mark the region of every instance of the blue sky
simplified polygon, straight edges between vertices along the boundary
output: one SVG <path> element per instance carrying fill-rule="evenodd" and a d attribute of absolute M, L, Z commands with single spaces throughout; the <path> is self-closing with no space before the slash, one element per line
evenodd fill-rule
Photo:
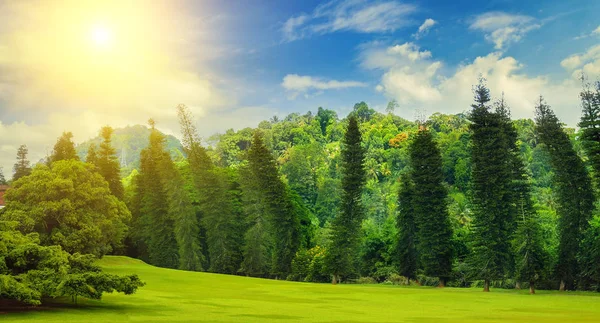
<path fill-rule="evenodd" d="M 117 127 L 145 122 L 149 117 L 155 118 L 161 131 L 177 135 L 178 130 L 174 108 L 179 102 L 188 105 L 198 119 L 198 128 L 204 137 L 231 128 L 254 126 L 261 120 L 294 112 L 314 111 L 320 106 L 338 111 L 344 117 L 356 102 L 364 101 L 381 112 L 390 100 L 397 100 L 400 106 L 396 113 L 410 119 L 418 108 L 429 112 L 457 113 L 468 110 L 471 99 L 471 88 L 480 73 L 485 76 L 495 98 L 504 93 L 515 117 L 532 117 L 534 100 L 542 93 L 561 119 L 573 127 L 579 117 L 577 97 L 580 86 L 577 76 L 585 72 L 592 81 L 600 77 L 600 7 L 599 1 L 480 1 L 374 1 L 352 0 L 316 1 L 124 1 L 110 0 L 95 4 L 71 0 L 0 2 L 0 80 L 0 166 L 10 170 L 18 144 L 30 146 L 32 160 L 43 158 L 62 131 L 72 131 L 79 143 L 96 134 L 101 125 L 107 124 Z M 106 39 L 95 39 L 99 31 Z"/>

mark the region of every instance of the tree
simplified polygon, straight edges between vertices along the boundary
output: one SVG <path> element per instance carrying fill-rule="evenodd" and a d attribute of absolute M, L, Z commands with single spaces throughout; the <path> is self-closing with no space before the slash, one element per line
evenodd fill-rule
<path fill-rule="evenodd" d="M 423 267 L 425 275 L 439 277 L 440 287 L 444 287 L 447 280 L 450 276 L 452 269 L 452 230 L 447 207 L 447 192 L 443 183 L 442 159 L 438 146 L 434 141 L 431 132 L 422 126 L 409 148 L 410 154 L 411 176 L 413 185 L 413 209 L 415 222 L 418 227 L 418 245 L 419 263 Z"/>
<path fill-rule="evenodd" d="M 124 190 L 120 175 L 120 167 L 116 152 L 111 143 L 111 139 L 113 132 L 113 128 L 106 126 L 101 128 L 100 134 L 103 140 L 99 148 L 95 162 L 91 162 L 97 166 L 99 172 L 108 183 L 112 194 L 121 200 L 124 198 Z M 88 152 L 88 160 L 89 158 L 89 150 Z"/>
<path fill-rule="evenodd" d="M 395 99 L 388 102 L 386 109 L 386 112 L 389 114 L 393 114 L 394 112 L 399 106 L 398 102 Z"/>
<path fill-rule="evenodd" d="M 572 144 L 562 125 L 550 107 L 540 96 L 535 112 L 536 129 L 540 142 L 544 144 L 550 156 L 550 162 L 554 172 L 553 183 L 556 190 L 557 200 L 557 213 L 559 217 L 559 243 L 557 273 L 561 281 L 561 290 L 574 288 L 580 272 L 578 257 L 581 252 L 581 242 L 594 208 L 594 195 L 590 177 L 583 162 L 574 149 Z"/>
<path fill-rule="evenodd" d="M 580 94 L 582 109 L 582 113 L 581 120 L 579 124 L 580 129 L 580 138 L 582 145 L 592 167 L 595 183 L 597 188 L 600 188 L 600 82 L 597 81 L 595 91 L 588 85 L 584 85 L 584 88 Z"/>
<path fill-rule="evenodd" d="M 76 153 L 75 146 L 72 140 L 73 136 L 72 132 L 62 132 L 64 133 L 60 136 L 55 145 L 52 153 L 49 159 L 49 164 L 62 160 L 69 160 L 71 159 L 76 160 L 80 160 Z"/>
<path fill-rule="evenodd" d="M 348 126 L 343 140 L 342 153 L 342 167 L 343 171 L 342 186 L 342 195 L 340 211 L 332 222 L 331 246 L 327 249 L 328 253 L 326 258 L 327 266 L 333 276 L 332 283 L 336 284 L 342 277 L 351 275 L 356 272 L 355 258 L 358 252 L 361 224 L 365 213 L 361 200 L 363 188 L 366 180 L 366 172 L 364 168 L 365 150 L 361 145 L 362 140 L 357 118 L 354 114 L 348 118 Z"/>
<path fill-rule="evenodd" d="M 169 201 L 168 182 L 174 177 L 174 166 L 169 154 L 165 149 L 165 136 L 156 129 L 154 120 L 150 119 L 149 124 L 151 128 L 150 143 L 141 153 L 139 174 L 136 178 L 136 194 L 132 208 L 133 212 L 133 224 L 132 237 L 136 244 L 138 256 L 156 266 L 171 268 L 176 268 L 180 267 L 179 249 L 175 235 L 175 220 L 173 213 L 169 211 Z"/>
<path fill-rule="evenodd" d="M 268 219 L 270 223 L 269 228 L 272 232 L 273 242 L 274 240 L 273 251 L 272 274 L 278 277 L 287 277 L 291 272 L 291 263 L 300 245 L 300 224 L 298 215 L 294 207 L 286 186 L 279 176 L 279 174 L 275 160 L 268 149 L 265 145 L 259 133 L 256 131 L 253 137 L 252 144 L 248 152 L 248 167 L 252 177 L 258 185 L 260 200 L 265 203 L 265 210 L 268 215 Z"/>
<path fill-rule="evenodd" d="M 17 152 L 17 161 L 14 166 L 13 169 L 14 174 L 13 175 L 12 180 L 15 181 L 21 178 L 30 174 L 31 172 L 30 162 L 27 158 L 28 150 L 26 145 L 21 145 Z"/>
<path fill-rule="evenodd" d="M 0 168 L 0 185 L 7 185 L 7 181 L 6 180 L 3 172 L 3 168 L 1 166 Z"/>
<path fill-rule="evenodd" d="M 472 253 L 469 260 L 477 278 L 484 280 L 484 291 L 489 291 L 490 280 L 501 278 L 508 272 L 512 258 L 510 240 L 512 232 L 514 217 L 512 213 L 513 209 L 509 207 L 511 200 L 511 193 L 512 173 L 510 164 L 511 160 L 510 150 L 501 116 L 491 111 L 489 104 L 490 98 L 489 91 L 482 78 L 474 90 L 475 101 L 470 115 L 472 176 L 472 189 L 471 196 L 473 204 L 472 239 Z"/>
<path fill-rule="evenodd" d="M 89 147 L 87 153 L 85 162 L 93 165 L 97 167 L 98 163 L 98 158 L 97 147 L 96 145 L 92 143 Z"/>
<path fill-rule="evenodd" d="M 396 245 L 396 254 L 398 258 L 399 266 L 399 273 L 410 281 L 410 279 L 417 279 L 418 259 L 417 249 L 418 239 L 418 231 L 415 218 L 414 205 L 416 201 L 414 197 L 415 193 L 415 188 L 411 178 L 407 173 L 400 177 L 400 189 L 398 195 L 398 210 L 396 223 L 398 231 L 398 235 Z"/>
<path fill-rule="evenodd" d="M 65 296 L 70 296 L 75 303 L 77 298 L 81 296 L 93 299 L 101 299 L 103 293 L 121 292 L 127 295 L 135 293 L 138 288 L 144 285 L 136 275 L 121 276 L 103 273 L 100 267 L 95 264 L 96 258 L 92 255 L 70 254 L 62 250 L 61 246 L 41 246 L 37 233 L 25 235 L 15 230 L 15 222 L 0 221 L 0 257 L 2 265 L 0 269 L 0 299 L 9 299 L 32 305 L 40 305 L 44 299 Z"/>
<path fill-rule="evenodd" d="M 24 233 L 38 232 L 42 245 L 59 245 L 66 251 L 72 253 L 83 253 L 101 256 L 120 248 L 127 231 L 126 225 L 131 215 L 125 204 L 112 195 L 105 180 L 93 170 L 91 165 L 75 160 L 55 161 L 50 167 L 39 164 L 30 175 L 13 182 L 12 188 L 6 194 L 6 210 L 1 216 L 2 220 L 17 221 L 19 230 Z"/>

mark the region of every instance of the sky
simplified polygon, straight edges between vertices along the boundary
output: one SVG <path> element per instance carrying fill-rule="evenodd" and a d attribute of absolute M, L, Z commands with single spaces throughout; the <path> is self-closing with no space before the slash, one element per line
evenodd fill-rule
<path fill-rule="evenodd" d="M 494 98 L 504 95 L 514 118 L 532 118 L 535 103 L 541 94 L 563 122 L 575 127 L 580 114 L 578 99 L 582 72 L 592 81 L 599 80 L 600 73 L 600 1 L 566 1 L 562 0 L 530 1 L 496 0 L 489 1 L 445 0 L 399 1 L 390 0 L 278 1 L 256 0 L 203 1 L 83 0 L 0 0 L 0 166 L 10 178 L 18 146 L 28 145 L 30 161 L 36 162 L 51 152 L 53 144 L 63 131 L 72 131 L 77 144 L 95 136 L 103 125 L 118 127 L 145 123 L 152 117 L 161 131 L 179 136 L 175 106 L 186 104 L 195 116 L 200 134 L 206 138 L 215 133 L 256 125 L 262 120 L 295 112 L 317 111 L 318 106 L 334 110 L 343 118 L 357 102 L 364 101 L 377 111 L 383 111 L 391 99 L 400 104 L 395 113 L 408 119 L 414 119 L 416 111 L 450 113 L 466 112 L 472 100 L 472 87 L 481 75 L 485 78 Z"/>

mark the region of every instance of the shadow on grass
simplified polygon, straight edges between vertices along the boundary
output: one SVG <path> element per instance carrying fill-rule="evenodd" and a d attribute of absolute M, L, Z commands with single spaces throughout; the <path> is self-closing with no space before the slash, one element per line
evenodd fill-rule
<path fill-rule="evenodd" d="M 97 312 L 121 312 L 142 311 L 151 315 L 160 316 L 166 315 L 160 312 L 168 311 L 166 306 L 155 304 L 123 304 L 103 302 L 98 300 L 80 299 L 77 304 L 73 303 L 69 297 L 64 298 L 44 299 L 41 305 L 33 306 L 21 302 L 10 300 L 4 300 L 0 299 L 0 318 L 4 315 L 16 315 L 23 314 L 46 311 L 51 312 L 74 311 Z"/>

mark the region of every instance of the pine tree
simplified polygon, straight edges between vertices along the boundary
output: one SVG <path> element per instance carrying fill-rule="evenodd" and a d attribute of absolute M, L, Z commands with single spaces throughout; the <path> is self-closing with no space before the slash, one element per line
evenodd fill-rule
<path fill-rule="evenodd" d="M 475 102 L 472 106 L 472 111 L 470 116 L 472 166 L 472 190 L 471 195 L 473 206 L 472 237 L 472 244 L 473 252 L 468 260 L 477 278 L 484 280 L 484 291 L 489 291 L 490 280 L 503 278 L 510 268 L 511 260 L 511 249 L 510 240 L 512 232 L 514 218 L 513 209 L 509 207 L 512 196 L 510 191 L 512 182 L 511 157 L 501 115 L 491 112 L 489 91 L 482 78 L 474 90 Z"/>
<path fill-rule="evenodd" d="M 138 251 L 145 260 L 154 265 L 162 267 L 175 268 L 180 267 L 179 250 L 175 234 L 175 219 L 169 209 L 169 200 L 168 183 L 174 175 L 174 166 L 169 154 L 165 149 L 165 136 L 155 128 L 154 120 L 150 119 L 151 132 L 149 140 L 149 146 L 141 151 L 140 171 L 136 179 L 137 190 L 135 199 L 139 201 L 138 210 L 134 210 L 133 215 L 134 227 L 133 232 Z"/>
<path fill-rule="evenodd" d="M 265 202 L 270 224 L 269 227 L 272 233 L 274 243 L 273 248 L 273 258 L 271 272 L 274 276 L 284 278 L 291 273 L 291 263 L 300 245 L 300 224 L 298 215 L 294 208 L 286 186 L 279 176 L 279 174 L 275 160 L 268 149 L 265 145 L 259 133 L 256 131 L 253 137 L 252 144 L 248 152 L 248 163 L 250 172 L 257 182 L 261 197 L 261 200 Z"/>
<path fill-rule="evenodd" d="M 431 132 L 422 126 L 409 148 L 412 181 L 414 186 L 413 190 L 414 194 L 413 198 L 414 218 L 418 228 L 418 242 L 417 246 L 419 261 L 424 270 L 425 275 L 439 277 L 440 287 L 444 287 L 452 272 L 452 230 L 447 207 L 447 192 L 443 184 L 442 159 L 440 151 L 432 136 Z"/>
<path fill-rule="evenodd" d="M 61 160 L 80 160 L 76 153 L 75 146 L 72 140 L 73 136 L 72 132 L 64 132 L 58 139 L 55 145 L 52 153 L 49 159 L 49 164 Z"/>
<path fill-rule="evenodd" d="M 400 187 L 398 197 L 398 209 L 396 222 L 398 233 L 396 248 L 396 254 L 398 258 L 399 266 L 399 273 L 410 281 L 410 279 L 417 279 L 418 259 L 417 249 L 418 235 L 417 226 L 415 222 L 414 205 L 415 201 L 414 197 L 415 193 L 414 183 L 409 175 L 405 174 L 400 179 Z"/>
<path fill-rule="evenodd" d="M 579 124 L 580 129 L 580 138 L 582 145 L 592 167 L 594 180 L 597 188 L 600 189 L 600 82 L 597 81 L 595 90 L 593 90 L 589 84 L 584 84 L 584 88 L 580 94 L 582 109 L 582 113 L 581 120 Z"/>
<path fill-rule="evenodd" d="M 551 109 L 540 96 L 539 102 L 535 109 L 536 113 L 535 119 L 537 132 L 540 142 L 544 144 L 550 156 L 550 161 L 554 174 L 553 181 L 557 196 L 557 211 L 559 218 L 559 243 L 557 273 L 561 282 L 560 290 L 575 288 L 577 279 L 580 274 L 580 270 L 577 257 L 581 254 L 581 243 L 594 207 L 594 195 L 590 177 L 583 162 L 574 149 L 569 137 L 565 132 L 562 125 Z"/>
<path fill-rule="evenodd" d="M 111 144 L 111 139 L 113 132 L 113 128 L 106 126 L 101 128 L 100 134 L 103 139 L 98 151 L 95 163 L 98 169 L 98 171 L 108 183 L 112 194 L 122 201 L 124 197 L 124 190 L 120 175 L 120 165 L 116 155 L 116 151 Z"/>
<path fill-rule="evenodd" d="M 3 172 L 3 167 L 0 167 L 0 185 L 7 185 L 7 182 Z"/>
<path fill-rule="evenodd" d="M 29 175 L 32 171 L 29 160 L 27 158 L 28 150 L 26 145 L 21 145 L 17 152 L 17 161 L 13 167 L 13 175 L 12 180 L 15 181 L 22 177 Z"/>
<path fill-rule="evenodd" d="M 362 139 L 356 115 L 351 115 L 348 119 L 348 126 L 343 140 L 342 153 L 342 167 L 343 171 L 342 186 L 342 197 L 340 211 L 332 222 L 331 241 L 326 258 L 327 267 L 333 276 L 332 283 L 336 284 L 342 277 L 347 277 L 356 273 L 356 257 L 359 253 L 358 251 L 360 236 L 360 231 L 365 212 L 361 201 L 362 193 L 366 178 L 366 172 L 364 168 L 365 150 L 361 145 Z"/>
<path fill-rule="evenodd" d="M 97 147 L 96 145 L 92 143 L 89 147 L 88 150 L 85 162 L 93 165 L 97 167 L 98 161 Z"/>
<path fill-rule="evenodd" d="M 234 274 L 239 269 L 242 258 L 242 234 L 241 209 L 239 205 L 239 188 L 232 174 L 215 168 L 200 140 L 193 122 L 193 116 L 186 106 L 180 104 L 177 109 L 182 135 L 182 142 L 187 158 L 194 184 L 198 192 L 199 216 L 198 220 L 206 232 L 206 237 L 204 242 L 207 246 L 208 252 L 209 271 L 213 272 Z M 204 239 L 201 235 L 197 239 Z"/>

